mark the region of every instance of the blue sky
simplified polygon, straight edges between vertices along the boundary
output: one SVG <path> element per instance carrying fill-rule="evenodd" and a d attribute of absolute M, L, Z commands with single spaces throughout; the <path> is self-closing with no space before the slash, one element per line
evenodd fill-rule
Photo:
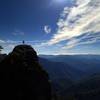
<path fill-rule="evenodd" d="M 15 45 L 21 44 L 21 41 L 25 39 L 26 43 L 31 45 L 37 50 L 38 54 L 100 54 L 100 13 L 99 15 L 100 9 L 100 1 L 98 0 L 0 0 L 0 43 L 4 48 L 3 52 L 9 53 L 13 49 Z"/>

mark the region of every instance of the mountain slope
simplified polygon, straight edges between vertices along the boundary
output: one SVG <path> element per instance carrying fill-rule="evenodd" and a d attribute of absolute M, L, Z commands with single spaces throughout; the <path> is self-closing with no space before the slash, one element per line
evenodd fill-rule
<path fill-rule="evenodd" d="M 68 99 L 69 100 L 70 100 L 71 97 L 71 100 L 75 100 L 73 99 L 78 100 L 99 100 L 100 98 L 100 74 L 96 74 L 98 75 L 93 75 L 84 80 L 80 81 L 79 83 L 75 85 L 75 84 L 71 87 L 65 91 L 62 92 L 62 94 L 64 98 L 64 100 Z"/>
<path fill-rule="evenodd" d="M 65 63 L 61 62 L 56 62 L 50 61 L 46 59 L 40 58 L 40 62 L 41 64 L 47 72 L 48 72 L 51 79 L 53 83 L 53 84 L 58 91 L 60 90 L 61 91 L 65 89 L 66 88 L 67 88 L 73 84 L 76 80 L 80 79 L 81 76 L 82 78 L 83 72 L 72 67 Z"/>
<path fill-rule="evenodd" d="M 56 56 L 48 55 L 50 56 L 46 55 L 40 55 L 40 57 L 42 57 L 52 61 L 59 62 L 63 62 L 68 64 L 68 65 L 73 67 L 74 68 L 78 69 L 82 71 L 87 72 L 87 74 L 91 73 L 91 74 L 100 72 L 100 66 L 99 68 L 100 64 L 100 55 L 60 55 Z"/>

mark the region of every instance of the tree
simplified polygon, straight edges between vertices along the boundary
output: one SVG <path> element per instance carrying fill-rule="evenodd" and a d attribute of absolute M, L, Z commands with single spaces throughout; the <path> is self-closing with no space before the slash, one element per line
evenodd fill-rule
<path fill-rule="evenodd" d="M 0 55 L 1 53 L 1 52 L 3 48 L 4 47 L 0 46 Z"/>

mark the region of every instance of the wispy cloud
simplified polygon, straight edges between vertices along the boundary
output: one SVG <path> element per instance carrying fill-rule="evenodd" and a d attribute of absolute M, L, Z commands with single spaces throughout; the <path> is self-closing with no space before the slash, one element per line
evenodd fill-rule
<path fill-rule="evenodd" d="M 14 30 L 16 31 L 12 32 L 12 35 L 17 36 L 21 36 L 25 35 L 25 33 L 19 30 Z"/>
<path fill-rule="evenodd" d="M 70 49 L 76 46 L 83 45 L 88 45 L 98 43 L 100 42 L 100 33 L 96 33 L 94 34 L 86 33 L 88 34 L 83 34 L 85 35 L 81 36 L 75 38 L 71 38 L 68 42 L 69 43 L 65 43 L 67 44 L 61 48 L 63 49 Z"/>
<path fill-rule="evenodd" d="M 46 25 L 45 27 L 44 25 L 44 30 L 46 34 L 51 33 L 51 29 L 50 26 Z"/>
<path fill-rule="evenodd" d="M 18 41 L 8 40 L 4 40 L 0 39 L 0 44 L 4 49 L 2 51 L 3 53 L 7 53 L 11 52 L 13 48 L 17 45 L 21 45 L 22 43 L 22 41 Z M 45 45 L 40 43 L 43 42 L 45 43 L 47 41 L 43 40 L 44 41 L 39 40 L 35 40 L 33 41 L 25 41 L 25 44 L 30 45 L 34 46 L 32 47 L 38 50 L 37 51 L 42 48 L 46 48 L 45 49 L 47 48 L 43 46 Z"/>
<path fill-rule="evenodd" d="M 6 43 L 5 42 L 4 40 L 0 40 L 0 44 L 2 43 Z"/>
<path fill-rule="evenodd" d="M 66 41 L 66 46 L 63 47 L 67 49 L 69 48 L 73 48 L 75 46 L 85 44 L 90 44 L 95 43 L 99 41 L 100 41 L 100 0 L 76 0 L 75 4 L 73 5 L 75 6 L 69 7 L 65 7 L 62 13 L 61 12 L 61 17 L 59 19 L 57 23 L 58 27 L 57 31 L 52 38 L 52 39 L 47 42 L 48 45 L 53 45 L 59 43 L 63 41 Z"/>

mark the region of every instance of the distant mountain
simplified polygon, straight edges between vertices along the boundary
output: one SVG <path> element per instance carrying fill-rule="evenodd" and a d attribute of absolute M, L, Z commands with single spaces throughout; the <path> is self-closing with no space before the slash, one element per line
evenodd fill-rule
<path fill-rule="evenodd" d="M 57 76 L 58 77 L 54 79 L 59 79 L 61 78 L 67 81 L 64 81 L 66 85 L 65 84 L 63 89 L 59 88 L 59 95 L 63 96 L 62 97 L 61 100 L 100 100 L 96 98 L 100 98 L 99 96 L 100 92 L 100 60 L 100 55 L 61 55 L 57 56 L 47 55 L 41 55 L 39 56 L 43 58 L 42 61 L 40 58 L 40 62 L 48 72 L 50 76 L 51 75 L 52 75 L 51 78 L 53 78 Z M 65 79 L 68 79 L 72 81 L 73 82 L 69 85 L 68 86 L 69 81 Z M 62 86 L 61 80 L 60 80 L 56 82 Z M 94 94 L 95 96 L 93 99 Z M 52 73 L 54 72 L 55 74 Z M 87 99 L 88 98 L 90 99 Z"/>
<path fill-rule="evenodd" d="M 96 73 L 100 72 L 100 66 L 99 68 L 100 64 L 100 55 L 60 55 L 56 56 L 48 55 L 50 56 L 46 55 L 41 55 L 39 56 L 47 59 L 51 61 L 58 62 L 63 62 L 68 64 L 68 65 L 73 67 L 82 71 L 87 72 L 87 74 L 92 73 Z"/>
<path fill-rule="evenodd" d="M 60 78 L 66 78 L 66 77 L 72 80 L 77 79 L 81 76 L 78 76 L 83 74 L 83 72 L 82 71 L 69 65 L 69 64 L 63 62 L 59 62 L 55 61 L 56 62 L 52 61 L 42 58 L 40 58 L 40 62 L 48 72 L 49 73 L 54 76 L 51 77 L 55 78 L 53 77 L 60 77 L 58 78 L 62 77 Z"/>
<path fill-rule="evenodd" d="M 75 81 L 81 78 L 83 74 L 84 73 L 76 68 L 72 68 L 74 67 L 70 66 L 67 64 L 63 62 L 56 62 L 50 61 L 46 59 L 40 58 L 40 63 L 43 67 L 48 73 L 50 77 L 51 81 L 52 79 L 53 84 L 58 91 L 60 90 L 60 91 L 66 88 L 67 88 L 72 85 Z"/>

